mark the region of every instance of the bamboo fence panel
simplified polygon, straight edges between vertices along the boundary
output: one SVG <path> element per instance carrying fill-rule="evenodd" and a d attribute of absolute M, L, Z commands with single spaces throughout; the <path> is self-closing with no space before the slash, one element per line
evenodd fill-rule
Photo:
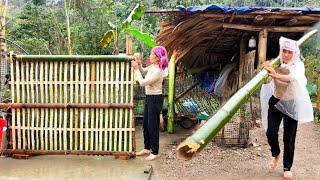
<path fill-rule="evenodd" d="M 20 152 L 22 149 L 25 153 L 40 154 L 46 153 L 49 154 L 63 153 L 68 154 L 82 154 L 86 152 L 89 154 L 111 154 L 117 152 L 130 153 L 135 150 L 134 136 L 133 109 L 133 74 L 131 71 L 130 61 L 133 57 L 101 56 L 97 57 L 93 56 L 86 56 L 82 57 L 78 56 L 62 56 L 56 59 L 52 56 L 43 56 L 18 56 L 11 59 L 11 80 L 12 102 L 10 106 L 12 109 L 12 121 L 10 127 L 12 130 L 12 138 L 13 151 Z"/>

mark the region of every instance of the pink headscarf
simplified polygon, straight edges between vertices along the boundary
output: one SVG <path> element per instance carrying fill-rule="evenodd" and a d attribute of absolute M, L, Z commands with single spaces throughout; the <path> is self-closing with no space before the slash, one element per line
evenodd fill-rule
<path fill-rule="evenodd" d="M 300 51 L 297 41 L 289 39 L 284 37 L 280 37 L 279 43 L 280 45 L 280 58 L 282 65 L 283 63 L 282 57 L 282 53 L 283 49 L 285 49 L 293 52 L 292 63 L 297 62 L 295 61 L 300 60 Z"/>
<path fill-rule="evenodd" d="M 162 46 L 157 46 L 153 48 L 152 48 L 151 52 L 153 52 L 159 59 L 159 64 L 158 62 L 159 67 L 162 71 L 163 77 L 166 77 L 168 74 L 168 58 L 166 49 Z"/>

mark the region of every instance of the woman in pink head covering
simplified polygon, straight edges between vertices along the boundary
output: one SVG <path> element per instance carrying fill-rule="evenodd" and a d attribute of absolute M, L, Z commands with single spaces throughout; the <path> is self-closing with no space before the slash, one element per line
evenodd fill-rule
<path fill-rule="evenodd" d="M 266 132 L 268 142 L 270 146 L 273 159 L 270 165 L 273 170 L 277 167 L 280 156 L 280 150 L 278 138 L 278 133 L 280 124 L 283 124 L 284 129 L 283 140 L 284 144 L 283 161 L 284 178 L 291 179 L 292 175 L 291 169 L 294 157 L 295 143 L 296 134 L 298 122 L 306 122 L 313 121 L 313 110 L 310 98 L 306 88 L 307 80 L 305 76 L 305 70 L 303 62 L 300 59 L 300 51 L 297 42 L 287 38 L 281 37 L 279 42 L 280 46 L 280 53 L 279 53 L 281 64 L 280 69 L 285 70 L 287 74 L 281 74 L 280 71 L 273 69 L 269 63 L 264 63 L 264 68 L 269 71 L 269 75 L 273 78 L 271 82 L 262 86 L 260 95 L 262 119 Z"/>
<path fill-rule="evenodd" d="M 157 156 L 159 152 L 159 134 L 160 114 L 162 107 L 163 103 L 162 88 L 163 79 L 168 75 L 168 59 L 166 49 L 162 46 L 155 46 L 151 51 L 149 60 L 150 64 L 148 67 L 144 68 L 141 65 L 141 59 L 139 55 L 135 53 L 135 61 L 132 61 L 132 66 L 137 80 L 141 86 L 145 86 L 146 97 L 144 111 L 143 127 L 144 141 L 144 149 L 137 153 L 136 152 L 136 156 L 147 155 L 146 160 L 154 160 Z M 146 73 L 143 78 L 142 73 Z"/>

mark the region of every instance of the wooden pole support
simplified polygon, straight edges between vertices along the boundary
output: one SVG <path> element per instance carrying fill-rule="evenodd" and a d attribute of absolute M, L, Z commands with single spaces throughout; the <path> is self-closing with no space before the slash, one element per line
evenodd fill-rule
<path fill-rule="evenodd" d="M 266 29 L 262 29 L 264 30 L 260 31 L 259 36 L 258 53 L 258 68 L 259 70 L 262 64 L 266 59 L 267 44 L 268 32 Z"/>

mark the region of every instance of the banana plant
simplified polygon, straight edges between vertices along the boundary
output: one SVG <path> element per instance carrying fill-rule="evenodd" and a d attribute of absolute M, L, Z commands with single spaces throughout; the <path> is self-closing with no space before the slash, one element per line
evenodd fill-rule
<path fill-rule="evenodd" d="M 139 30 L 139 29 L 135 28 L 131 25 L 134 20 L 141 20 L 142 17 L 144 13 L 144 11 L 143 7 L 138 4 L 137 4 L 128 17 L 121 23 L 120 27 L 111 22 L 108 22 L 108 25 L 112 28 L 105 33 L 100 41 L 100 45 L 104 48 L 106 48 L 114 41 L 115 48 L 114 53 L 114 54 L 118 54 L 119 52 L 119 34 L 121 33 L 125 33 L 129 34 L 138 39 L 144 42 L 147 46 L 152 47 L 156 46 L 157 45 L 155 41 L 150 35 L 149 33 L 144 33 Z"/>

